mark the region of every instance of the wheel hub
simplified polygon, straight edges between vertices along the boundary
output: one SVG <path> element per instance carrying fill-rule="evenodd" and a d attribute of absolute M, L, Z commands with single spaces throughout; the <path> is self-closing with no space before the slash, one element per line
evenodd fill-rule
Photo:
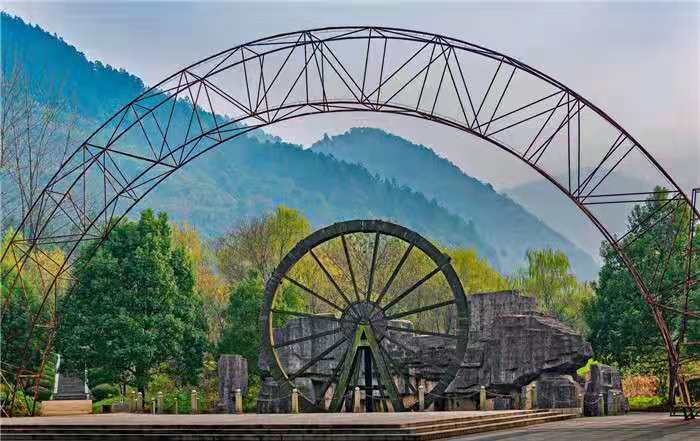
<path fill-rule="evenodd" d="M 352 302 L 344 311 L 342 315 L 342 320 L 344 332 L 348 335 L 354 333 L 359 325 L 370 325 L 379 340 L 386 333 L 388 322 L 382 308 L 376 302 L 364 300 L 366 301 Z"/>

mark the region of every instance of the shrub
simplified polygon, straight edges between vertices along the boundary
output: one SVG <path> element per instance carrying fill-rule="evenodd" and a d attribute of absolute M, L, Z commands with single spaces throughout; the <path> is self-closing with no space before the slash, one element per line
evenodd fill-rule
<path fill-rule="evenodd" d="M 52 391 L 47 388 L 40 385 L 38 389 L 38 401 L 42 401 L 51 399 Z M 24 394 L 28 397 L 34 397 L 34 387 L 32 386 L 24 389 Z"/>
<path fill-rule="evenodd" d="M 10 388 L 3 384 L 0 384 L 0 406 L 6 411 L 12 414 L 12 416 L 28 416 L 31 414 L 31 410 L 34 406 L 34 402 L 32 396 L 23 394 L 25 393 L 21 390 L 17 390 L 13 405 L 10 410 L 9 401 L 12 392 Z M 36 414 L 39 410 L 40 403 L 36 403 L 37 405 Z"/>
<path fill-rule="evenodd" d="M 105 399 L 118 396 L 120 392 L 118 387 L 114 385 L 104 383 L 96 386 L 92 388 L 91 393 L 94 401 L 100 401 Z"/>
<path fill-rule="evenodd" d="M 666 411 L 665 402 L 665 398 L 658 396 L 646 397 L 640 396 L 629 398 L 629 405 L 631 411 Z"/>
<path fill-rule="evenodd" d="M 594 358 L 589 358 L 586 364 L 582 367 L 577 370 L 577 375 L 581 377 L 582 378 L 586 378 L 588 373 L 590 372 L 591 366 L 595 364 L 599 364 L 599 361 L 592 359 Z"/>
<path fill-rule="evenodd" d="M 658 378 L 650 375 L 634 375 L 622 379 L 623 388 L 624 392 L 627 397 L 654 397 L 659 389 Z"/>

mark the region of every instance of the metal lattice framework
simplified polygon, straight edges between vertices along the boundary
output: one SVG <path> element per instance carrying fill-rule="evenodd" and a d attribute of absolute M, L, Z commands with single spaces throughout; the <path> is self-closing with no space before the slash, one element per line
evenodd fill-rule
<path fill-rule="evenodd" d="M 2 257 L 14 260 L 11 268 L 2 275 L 7 286 L 15 286 L 26 263 L 39 264 L 52 257 L 46 250 L 55 245 L 64 250 L 67 260 L 46 268 L 51 278 L 43 290 L 42 308 L 49 308 L 62 288 L 75 283 L 70 270 L 76 250 L 81 243 L 103 243 L 114 224 L 109 220 L 122 218 L 153 189 L 184 165 L 221 144 L 236 149 L 235 139 L 270 124 L 322 113 L 371 112 L 411 117 L 441 124 L 473 135 L 513 155 L 545 177 L 586 215 L 603 235 L 651 309 L 668 354 L 671 377 L 684 383 L 680 369 L 685 343 L 689 321 L 700 317 L 689 293 L 698 286 L 692 239 L 699 216 L 694 195 L 688 196 L 640 143 L 602 110 L 555 79 L 507 55 L 453 38 L 403 29 L 376 27 L 336 27 L 288 33 L 254 41 L 218 53 L 178 71 L 127 104 L 73 151 L 35 199 Z M 671 217 L 691 218 L 689 230 L 670 238 L 655 262 L 635 261 L 625 249 Z M 634 204 L 657 197 L 657 211 L 627 231 L 616 231 L 604 207 L 613 204 Z M 57 325 L 54 313 L 49 321 L 37 313 L 31 329 L 49 329 L 45 348 L 32 348 L 27 341 L 24 360 L 18 365 L 16 378 L 34 378 L 22 368 L 35 350 L 45 355 Z M 631 192 L 618 189 L 610 174 L 624 169 L 666 189 L 663 193 L 653 193 L 653 185 Z M 671 277 L 665 273 L 670 261 L 687 261 L 686 270 Z M 682 321 L 681 332 L 672 335 L 667 324 L 672 320 Z M 690 406 L 690 397 L 681 387 L 684 405 Z"/>

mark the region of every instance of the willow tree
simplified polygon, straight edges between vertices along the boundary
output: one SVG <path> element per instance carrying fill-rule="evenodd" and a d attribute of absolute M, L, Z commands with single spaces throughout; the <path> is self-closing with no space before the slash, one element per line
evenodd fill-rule
<path fill-rule="evenodd" d="M 515 275 L 512 280 L 513 287 L 536 298 L 538 311 L 554 317 L 580 331 L 585 331 L 584 309 L 594 296 L 593 286 L 589 283 L 579 282 L 573 274 L 568 257 L 561 251 L 550 249 L 528 250 L 527 255 L 527 267 Z"/>

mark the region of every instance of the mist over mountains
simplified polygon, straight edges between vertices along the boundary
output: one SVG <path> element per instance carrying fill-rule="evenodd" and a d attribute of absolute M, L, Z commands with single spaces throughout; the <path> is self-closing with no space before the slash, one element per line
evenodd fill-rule
<path fill-rule="evenodd" d="M 542 219 L 547 219 L 548 225 L 591 255 L 599 258 L 600 243 L 604 239 L 602 235 L 597 229 L 564 194 L 556 190 L 552 184 L 542 179 L 537 181 L 528 182 L 506 190 L 504 192 L 532 213 L 536 213 Z M 609 204 L 596 206 L 594 210 L 595 214 L 606 226 L 611 232 L 620 236 L 628 229 L 627 218 L 631 208 L 630 204 Z M 653 184 L 640 179 L 612 171 L 606 179 L 609 186 L 620 192 L 636 192 L 643 188 L 653 189 Z M 581 171 L 584 176 L 591 172 L 592 168 L 586 168 Z M 565 177 L 561 176 L 559 182 L 565 182 Z M 605 169 L 600 174 L 605 174 Z"/>
<path fill-rule="evenodd" d="M 239 220 L 266 212 L 281 204 L 297 209 L 306 215 L 314 227 L 352 218 L 382 218 L 403 224 L 446 246 L 473 247 L 499 271 L 509 273 L 523 265 L 526 249 L 552 247 L 567 253 L 577 276 L 587 280 L 595 279 L 599 267 L 590 255 L 507 196 L 497 193 L 492 187 L 469 176 L 430 149 L 377 129 L 357 128 L 335 137 L 324 137 L 308 150 L 260 132 L 240 138 L 219 147 L 176 173 L 142 201 L 138 207 L 169 211 L 172 219 L 189 223 L 211 238 L 224 232 Z M 68 101 L 82 140 L 121 106 L 145 90 L 144 82 L 122 69 L 115 69 L 107 64 L 88 61 L 80 51 L 56 36 L 2 13 L 2 74 L 21 70 L 32 86 L 33 100 L 48 100 L 50 90 Z"/>
<path fill-rule="evenodd" d="M 362 165 L 372 172 L 418 191 L 462 217 L 473 222 L 481 236 L 496 249 L 500 261 L 504 267 L 511 268 L 519 266 L 527 250 L 533 248 L 558 248 L 567 254 L 578 275 L 593 279 L 597 269 L 590 256 L 507 196 L 496 192 L 490 184 L 482 182 L 466 174 L 448 160 L 439 156 L 430 148 L 412 143 L 400 137 L 373 128 L 354 128 L 338 136 L 324 138 L 312 146 L 312 150 L 327 153 L 338 159 Z"/>

